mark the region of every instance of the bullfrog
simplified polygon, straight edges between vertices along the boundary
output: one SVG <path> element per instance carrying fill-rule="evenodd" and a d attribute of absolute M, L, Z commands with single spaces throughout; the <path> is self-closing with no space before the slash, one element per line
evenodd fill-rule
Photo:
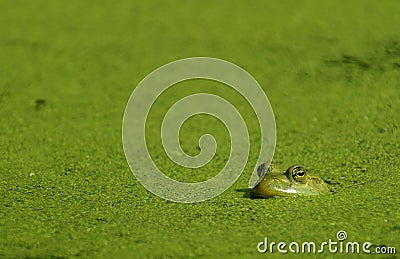
<path fill-rule="evenodd" d="M 283 173 L 274 169 L 268 164 L 263 164 L 258 167 L 258 175 L 261 177 L 256 185 L 251 191 L 252 197 L 261 198 L 266 198 L 274 196 L 281 196 L 285 197 L 296 196 L 304 196 L 324 194 L 330 192 L 328 184 L 318 177 L 309 175 L 307 171 L 303 166 L 295 165 L 291 166 Z"/>

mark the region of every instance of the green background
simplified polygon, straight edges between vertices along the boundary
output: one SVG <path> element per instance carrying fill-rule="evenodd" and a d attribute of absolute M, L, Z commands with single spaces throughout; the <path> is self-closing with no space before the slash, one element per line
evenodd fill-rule
<path fill-rule="evenodd" d="M 39 1 L 0 1 L 0 257 L 159 257 L 163 256 L 180 257 L 258 257 L 256 245 L 267 237 L 269 241 L 321 242 L 336 239 L 337 230 L 346 230 L 349 241 L 370 242 L 377 246 L 394 246 L 400 250 L 399 173 L 400 142 L 398 125 L 400 120 L 400 3 L 396 1 L 194 1 Z M 178 59 L 193 56 L 208 56 L 228 60 L 247 70 L 262 86 L 270 101 L 276 117 L 277 141 L 274 163 L 284 169 L 293 164 L 303 164 L 314 174 L 329 182 L 334 190 L 332 195 L 300 198 L 248 199 L 245 192 L 260 146 L 260 132 L 253 112 L 238 94 L 221 84 L 200 80 L 179 84 L 159 99 L 151 113 L 147 129 L 149 149 L 155 162 L 172 178 L 184 181 L 202 181 L 211 177 L 226 163 L 230 146 L 228 132 L 217 119 L 201 116 L 192 118 L 182 127 L 181 140 L 183 149 L 191 155 L 198 154 L 197 139 L 206 132 L 214 135 L 219 143 L 217 155 L 209 165 L 196 171 L 178 167 L 168 160 L 161 145 L 159 128 L 160 120 L 171 104 L 187 94 L 203 91 L 219 94 L 236 105 L 246 119 L 252 144 L 249 160 L 240 179 L 223 194 L 211 200 L 194 204 L 177 204 L 154 196 L 140 185 L 126 163 L 121 140 L 122 119 L 125 106 L 135 86 L 150 72 L 160 66 Z M 280 256 L 276 249 L 274 254 L 264 254 L 260 257 Z M 36 99 L 45 99 L 45 104 L 36 103 Z"/>

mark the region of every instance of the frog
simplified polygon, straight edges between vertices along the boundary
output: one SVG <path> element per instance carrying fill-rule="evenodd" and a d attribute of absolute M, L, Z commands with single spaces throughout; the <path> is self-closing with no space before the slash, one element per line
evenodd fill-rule
<path fill-rule="evenodd" d="M 251 197 L 256 198 L 268 198 L 276 196 L 285 197 L 318 195 L 323 194 L 327 194 L 331 192 L 329 185 L 320 178 L 319 177 L 310 175 L 305 167 L 300 165 L 292 165 L 283 173 L 267 163 L 263 163 L 258 167 L 257 171 L 260 178 L 256 184 L 251 190 Z"/>

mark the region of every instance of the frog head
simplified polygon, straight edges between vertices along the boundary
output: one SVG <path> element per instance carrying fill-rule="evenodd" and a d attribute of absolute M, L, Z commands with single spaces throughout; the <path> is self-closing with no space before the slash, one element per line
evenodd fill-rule
<path fill-rule="evenodd" d="M 255 197 L 289 196 L 306 195 L 315 195 L 327 192 L 329 192 L 329 189 L 326 183 L 321 179 L 315 176 L 309 175 L 305 167 L 297 165 L 293 165 L 288 168 L 283 174 L 268 170 L 263 177 L 258 183 L 252 190 L 252 195 Z"/>

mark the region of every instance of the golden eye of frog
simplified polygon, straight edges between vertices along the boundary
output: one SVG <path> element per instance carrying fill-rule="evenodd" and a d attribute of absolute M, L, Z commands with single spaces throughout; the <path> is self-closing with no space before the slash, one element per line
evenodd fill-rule
<path fill-rule="evenodd" d="M 282 196 L 286 197 L 293 196 L 318 195 L 330 192 L 329 186 L 323 180 L 318 177 L 309 175 L 304 167 L 296 165 L 288 168 L 285 173 L 279 173 L 269 167 L 265 175 L 264 175 L 266 164 L 262 164 L 258 170 L 259 176 L 263 177 L 251 191 L 252 197 L 266 198 L 274 196 Z"/>

